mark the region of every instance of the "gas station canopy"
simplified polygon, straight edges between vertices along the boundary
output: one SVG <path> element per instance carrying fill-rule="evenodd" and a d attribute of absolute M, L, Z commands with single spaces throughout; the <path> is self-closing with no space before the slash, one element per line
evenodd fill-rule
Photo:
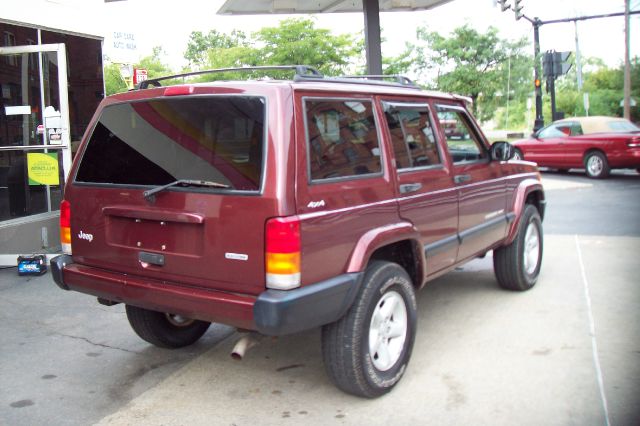
<path fill-rule="evenodd" d="M 217 14 L 289 14 L 306 13 L 310 14 L 319 13 L 348 12 L 359 12 L 363 11 L 363 0 L 255 0 L 251 1 L 237 0 L 227 0 L 219 10 Z M 380 11 L 388 12 L 395 11 L 406 11 L 427 10 L 448 2 L 452 0 L 383 0 L 378 2 Z"/>
<path fill-rule="evenodd" d="M 320 0 L 255 0 L 251 1 L 239 0 L 227 0 L 219 10 L 217 14 L 237 15 L 260 14 L 304 14 L 354 12 L 364 12 L 367 66 L 369 74 L 382 74 L 382 67 L 379 12 L 406 11 L 414 11 L 431 9 L 453 0 Z"/>

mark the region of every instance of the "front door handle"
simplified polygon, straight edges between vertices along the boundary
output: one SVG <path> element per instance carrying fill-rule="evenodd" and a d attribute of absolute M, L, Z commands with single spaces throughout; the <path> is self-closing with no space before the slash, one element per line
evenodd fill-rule
<path fill-rule="evenodd" d="M 465 174 L 467 175 L 455 175 L 454 178 L 454 182 L 457 184 L 459 184 L 467 182 L 471 180 L 471 175 Z"/>
<path fill-rule="evenodd" d="M 400 185 L 400 193 L 404 194 L 406 193 L 415 192 L 421 189 L 422 188 L 422 184 L 418 183 L 410 183 L 408 184 L 404 184 Z"/>

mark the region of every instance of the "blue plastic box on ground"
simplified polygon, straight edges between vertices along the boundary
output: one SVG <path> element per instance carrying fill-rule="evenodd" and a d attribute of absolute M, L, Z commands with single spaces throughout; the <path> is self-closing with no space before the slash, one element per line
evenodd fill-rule
<path fill-rule="evenodd" d="M 31 255 L 29 256 L 19 256 L 17 260 L 18 260 L 18 274 L 22 276 L 27 275 L 43 275 L 47 270 L 46 259 L 46 255 Z"/>

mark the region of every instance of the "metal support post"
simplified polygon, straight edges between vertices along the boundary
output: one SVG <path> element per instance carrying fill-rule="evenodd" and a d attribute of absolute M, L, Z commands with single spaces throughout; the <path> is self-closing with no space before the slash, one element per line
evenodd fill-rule
<path fill-rule="evenodd" d="M 366 48 L 367 72 L 371 75 L 382 75 L 382 70 L 381 38 L 380 31 L 380 26 L 379 7 L 378 0 L 363 0 L 365 40 Z"/>

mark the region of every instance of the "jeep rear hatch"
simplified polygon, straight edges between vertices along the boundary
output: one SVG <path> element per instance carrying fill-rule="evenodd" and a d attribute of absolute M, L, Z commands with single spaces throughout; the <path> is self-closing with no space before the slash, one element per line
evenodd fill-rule
<path fill-rule="evenodd" d="M 112 104 L 102 110 L 83 152 L 74 181 L 65 196 L 71 211 L 71 238 L 74 261 L 104 269 L 187 285 L 254 294 L 264 290 L 264 227 L 267 219 L 276 215 L 276 204 L 261 195 L 265 152 L 265 101 L 263 97 L 232 95 L 171 97 Z"/>

